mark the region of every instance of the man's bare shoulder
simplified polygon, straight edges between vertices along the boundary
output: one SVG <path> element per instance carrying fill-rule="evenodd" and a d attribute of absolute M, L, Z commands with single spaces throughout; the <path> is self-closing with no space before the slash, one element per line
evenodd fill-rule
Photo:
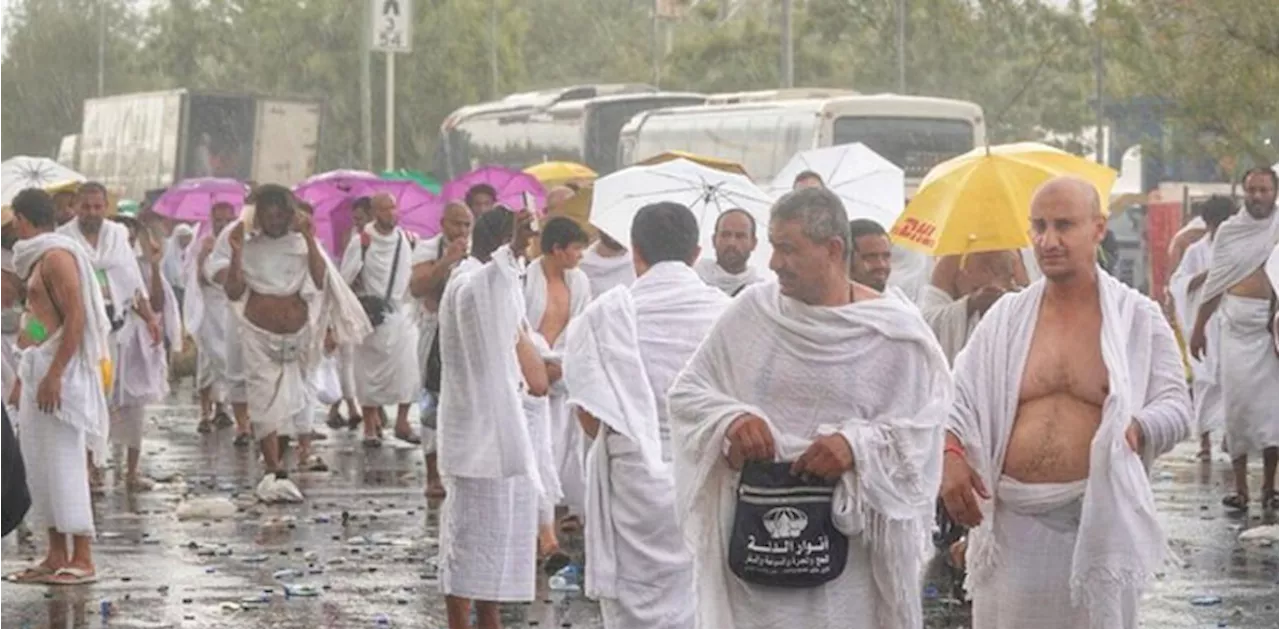
<path fill-rule="evenodd" d="M 858 302 L 882 298 L 883 294 L 865 285 L 855 282 L 851 282 L 854 297 L 853 301 Z"/>

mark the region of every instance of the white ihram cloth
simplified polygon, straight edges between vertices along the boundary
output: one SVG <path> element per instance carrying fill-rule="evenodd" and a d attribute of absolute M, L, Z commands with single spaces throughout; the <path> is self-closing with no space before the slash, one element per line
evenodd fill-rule
<path fill-rule="evenodd" d="M 636 280 L 636 276 L 633 258 L 630 251 L 625 251 L 618 255 L 606 257 L 599 253 L 600 244 L 597 242 L 585 251 L 578 266 L 588 277 L 592 299 L 598 297 L 616 286 L 629 286 Z"/>
<path fill-rule="evenodd" d="M 146 298 L 146 286 L 141 276 L 133 248 L 129 242 L 129 230 L 123 224 L 109 220 L 103 220 L 99 229 L 97 247 L 91 244 L 81 230 L 79 216 L 56 229 L 58 233 L 68 237 L 79 244 L 88 255 L 94 269 L 103 271 L 107 279 L 107 302 L 115 308 L 115 318 L 120 319 L 135 297 Z"/>
<path fill-rule="evenodd" d="M 566 403 L 567 390 L 563 381 L 552 384 L 548 396 L 550 433 L 557 469 L 562 499 L 572 513 L 583 514 L 586 486 L 584 460 L 587 447 L 585 435 Z M 526 271 L 524 282 L 525 319 L 534 330 L 540 330 L 547 307 L 547 280 L 541 258 L 530 263 Z M 584 272 L 577 268 L 564 270 L 564 279 L 569 295 L 569 324 L 587 307 L 592 297 L 589 280 Z M 563 331 L 544 358 L 553 361 L 559 360 L 564 346 L 565 332 Z"/>
<path fill-rule="evenodd" d="M 124 325 L 114 337 L 117 344 L 114 387 L 111 405 L 118 410 L 113 417 L 109 433 L 111 441 L 136 449 L 140 447 L 145 425 L 144 407 L 162 400 L 170 391 L 168 380 L 168 355 L 164 342 L 153 342 L 145 321 L 131 308 L 124 316 Z M 159 318 L 165 338 L 176 351 L 180 352 L 182 345 L 182 325 L 174 292 L 163 274 L 159 279 L 164 297 L 163 311 L 152 315 Z M 140 274 L 149 285 L 151 273 L 150 265 L 139 260 Z M 150 301 L 142 301 L 138 307 L 150 308 Z"/>
<path fill-rule="evenodd" d="M 1220 225 L 1213 239 L 1211 262 L 1208 276 L 1202 288 L 1202 300 L 1206 301 L 1225 293 L 1231 288 L 1265 265 L 1270 255 L 1277 245 L 1280 209 L 1273 209 L 1272 213 L 1265 219 L 1256 219 L 1246 211 L 1239 211 Z"/>
<path fill-rule="evenodd" d="M 110 325 L 89 257 L 77 243 L 61 234 L 48 233 L 17 242 L 13 249 L 15 271 L 20 278 L 29 278 L 34 267 L 48 251 L 59 249 L 69 252 L 74 257 L 80 282 L 79 299 L 85 311 L 85 328 L 81 343 L 66 365 L 62 377 L 61 407 L 52 413 L 41 412 L 36 402 L 39 386 L 53 361 L 64 332 L 61 327 L 42 343 L 24 350 L 19 357 L 18 378 L 23 383 L 18 411 L 20 447 L 23 451 L 32 503 L 32 528 L 53 528 L 64 534 L 94 535 L 94 526 L 84 454 L 87 448 L 97 463 L 104 459 L 109 426 L 109 414 L 99 366 L 108 355 Z"/>
<path fill-rule="evenodd" d="M 1145 467 L 1189 434 L 1190 407 L 1181 359 L 1172 331 L 1154 302 L 1096 268 L 1102 316 L 1101 353 L 1108 372 L 1108 394 L 1090 451 L 1089 479 L 1082 483 L 1024 485 L 1001 477 L 1007 445 L 1016 419 L 1020 386 L 1046 283 L 1041 279 L 1023 291 L 1002 297 L 988 312 L 955 363 L 956 398 L 947 427 L 965 445 L 969 460 L 988 488 L 995 488 L 995 506 L 983 503 L 984 522 L 969 533 L 966 586 L 974 599 L 974 629 L 1000 629 L 1025 627 L 1114 629 L 1135 627 L 1137 598 L 1150 575 L 1159 569 L 1169 553 L 1156 513 Z M 1141 458 L 1132 452 L 1125 439 L 1126 430 L 1135 419 L 1142 428 L 1145 444 Z"/>
<path fill-rule="evenodd" d="M 677 509 L 686 542 L 694 554 L 698 628 L 806 627 L 810 629 L 860 627 L 907 629 L 922 626 L 919 578 L 930 549 L 929 538 L 941 474 L 943 428 L 953 388 L 944 355 L 915 307 L 896 289 L 878 298 L 839 307 L 813 307 L 781 295 L 776 281 L 746 289 L 724 313 L 672 387 L 669 396 L 677 491 Z M 773 433 L 780 460 L 794 460 L 820 435 L 841 434 L 851 446 L 855 468 L 842 476 L 834 497 L 833 524 L 850 538 L 848 565 L 838 578 L 816 588 L 785 590 L 745 584 L 728 569 L 726 548 L 732 528 L 738 473 L 730 468 L 722 453 L 728 428 L 744 412 L 765 419 Z"/>
<path fill-rule="evenodd" d="M 955 357 L 963 348 L 979 322 L 981 316 L 977 313 L 968 313 L 968 297 L 954 299 L 950 294 L 938 287 L 928 284 L 921 289 L 918 303 L 923 317 L 934 333 L 949 363 L 954 361 Z"/>
<path fill-rule="evenodd" d="M 1214 238 L 1209 272 L 1201 292 L 1201 299 L 1205 301 L 1224 294 L 1217 312 L 1220 317 L 1218 382 L 1223 392 L 1228 447 L 1234 459 L 1277 444 L 1277 415 L 1280 411 L 1277 389 L 1277 360 L 1268 328 L 1270 320 L 1269 300 L 1248 298 L 1226 294 L 1228 290 L 1264 266 L 1277 245 L 1279 210 L 1274 209 L 1268 218 L 1257 219 L 1244 210 L 1238 212 L 1219 226 Z"/>
<path fill-rule="evenodd" d="M 729 302 L 722 292 L 706 285 L 685 263 L 669 262 L 653 266 L 632 285 L 631 290 L 615 289 L 596 299 L 569 330 L 565 359 L 571 406 L 583 407 L 601 422 L 601 431 L 592 444 L 587 457 L 588 478 L 586 544 L 586 595 L 599 599 L 606 627 L 692 627 L 694 615 L 692 560 L 681 536 L 675 510 L 675 489 L 669 454 L 669 427 L 666 421 L 666 391 Z"/>
<path fill-rule="evenodd" d="M 539 500 L 539 525 L 555 525 L 555 507 L 564 497 L 559 481 L 558 463 L 553 446 L 549 415 L 550 409 L 548 396 L 534 396 L 527 393 L 522 394 L 523 407 L 529 423 L 530 437 L 535 456 L 538 473 L 544 489 Z M 558 355 L 553 352 L 543 336 L 534 330 L 528 329 L 528 325 L 525 321 L 527 335 L 544 361 L 559 360 Z"/>
<path fill-rule="evenodd" d="M 228 332 L 230 307 L 224 288 L 213 281 L 213 274 L 208 272 L 207 260 L 204 276 L 200 278 L 199 257 L 202 246 L 202 238 L 195 238 L 190 244 L 184 257 L 186 284 L 183 300 L 183 312 L 186 328 L 193 338 L 197 348 L 196 390 L 211 388 L 215 399 L 221 401 L 227 392 L 227 372 Z M 211 234 L 203 237 L 216 239 L 217 235 Z"/>
<path fill-rule="evenodd" d="M 277 239 L 253 231 L 246 233 L 242 251 L 242 268 L 248 289 L 240 299 L 231 303 L 234 322 L 229 344 L 236 345 L 228 353 L 228 369 L 233 379 L 243 379 L 250 417 L 259 437 L 264 437 L 285 427 L 309 407 L 310 379 L 323 355 L 324 331 L 332 328 L 337 345 L 352 345 L 361 341 L 372 330 L 368 320 L 355 296 L 341 279 L 336 268 L 321 249 L 320 254 L 326 266 L 323 288 L 314 285 L 308 266 L 308 248 L 303 236 L 295 231 Z M 243 313 L 250 293 L 274 296 L 300 295 L 307 302 L 308 320 L 299 331 L 288 334 L 273 334 L 250 322 Z M 229 236 L 235 228 L 234 223 L 220 234 L 213 252 L 206 262 L 206 272 L 212 276 L 229 267 L 231 259 Z"/>
<path fill-rule="evenodd" d="M 371 223 L 362 231 L 370 245 L 362 252 L 361 238 L 352 238 L 342 259 L 342 278 L 350 285 L 359 284 L 358 294 L 386 298 L 394 264 L 394 285 L 390 287 L 390 310 L 385 311 L 385 320 L 355 348 L 355 372 L 358 398 L 363 406 L 374 406 L 408 404 L 416 402 L 422 383 L 420 373 L 418 319 L 409 291 L 414 243 L 402 229 L 397 227 L 389 234 L 383 234 Z M 398 259 L 395 254 L 397 246 L 401 247 Z"/>
<path fill-rule="evenodd" d="M 441 511 L 441 590 L 448 595 L 490 601 L 525 601 L 533 599 L 539 495 L 543 492 L 521 396 L 523 379 L 519 369 L 515 347 L 523 317 L 519 262 L 508 246 L 502 246 L 486 264 L 469 257 L 456 268 L 444 293 L 439 311 L 441 355 L 444 365 L 438 414 L 439 469 L 448 493 Z"/>
<path fill-rule="evenodd" d="M 1280 444 L 1280 374 L 1275 347 L 1268 327 L 1271 321 L 1270 301 L 1227 294 L 1220 303 L 1221 328 L 1219 334 L 1221 357 L 1227 357 L 1219 362 L 1219 382 L 1222 389 L 1226 421 L 1226 447 L 1234 460 Z"/>
<path fill-rule="evenodd" d="M 735 274 L 729 272 L 719 265 L 715 259 L 705 258 L 697 261 L 693 266 L 694 270 L 705 283 L 720 290 L 730 296 L 734 296 L 750 285 L 762 282 L 764 278 L 755 267 L 748 264 L 743 272 Z"/>
<path fill-rule="evenodd" d="M 1280 296 L 1280 243 L 1273 250 L 1266 263 L 1266 273 L 1270 282 L 1273 292 Z M 1277 311 L 1273 324 L 1280 330 L 1280 312 Z M 1277 350 L 1280 351 L 1280 335 L 1276 335 Z"/>
<path fill-rule="evenodd" d="M 1203 359 L 1196 359 L 1188 354 L 1193 380 L 1192 385 L 1196 435 L 1202 435 L 1222 427 L 1225 421 L 1225 411 L 1219 377 L 1219 364 L 1221 316 L 1216 310 L 1207 321 L 1205 332 L 1207 340 Z M 1208 234 L 1187 248 L 1177 268 L 1170 278 L 1170 291 L 1174 305 L 1175 315 L 1184 339 L 1190 339 L 1201 303 L 1200 295 L 1202 290 L 1190 291 L 1189 284 L 1195 276 L 1208 270 L 1211 262 L 1212 240 Z"/>

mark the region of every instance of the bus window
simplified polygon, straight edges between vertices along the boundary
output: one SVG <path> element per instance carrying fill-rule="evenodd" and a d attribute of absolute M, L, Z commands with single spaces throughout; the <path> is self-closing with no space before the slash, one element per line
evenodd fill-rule
<path fill-rule="evenodd" d="M 833 145 L 860 142 L 903 169 L 906 178 L 922 178 L 937 164 L 974 149 L 974 131 L 971 123 L 963 120 L 946 119 L 843 116 L 836 119 L 833 125 Z"/>

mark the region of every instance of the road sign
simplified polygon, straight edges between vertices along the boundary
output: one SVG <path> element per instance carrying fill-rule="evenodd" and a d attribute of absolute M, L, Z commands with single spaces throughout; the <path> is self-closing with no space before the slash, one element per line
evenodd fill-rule
<path fill-rule="evenodd" d="M 371 26 L 371 34 L 372 50 L 390 53 L 411 53 L 412 45 L 413 0 L 369 0 L 372 13 Z"/>

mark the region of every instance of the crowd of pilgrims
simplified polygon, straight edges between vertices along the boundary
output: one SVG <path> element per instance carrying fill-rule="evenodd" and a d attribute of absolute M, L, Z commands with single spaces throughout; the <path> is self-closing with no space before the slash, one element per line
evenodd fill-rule
<path fill-rule="evenodd" d="M 1067 176 L 1048 181 L 1029 206 L 1032 248 L 939 258 L 925 268 L 902 268 L 887 232 L 875 221 L 849 220 L 841 200 L 808 172 L 772 208 L 767 226 L 733 208 L 715 218 L 712 252 L 700 251 L 698 219 L 680 203 L 657 202 L 638 211 L 627 234 L 606 234 L 555 212 L 575 190 L 552 189 L 543 217 L 496 205 L 494 190 L 479 185 L 444 211 L 438 236 L 422 240 L 398 226 L 395 198 L 384 194 L 357 200 L 342 255 L 332 257 L 316 239 L 310 209 L 280 185 L 255 187 L 242 212 L 215 204 L 204 224 L 164 224 L 148 213 L 109 212 L 107 191 L 94 182 L 58 199 L 33 188 L 17 195 L 4 219 L 5 392 L 25 464 L 33 530 L 49 532 L 45 560 L 9 577 L 17 582 L 65 584 L 94 581 L 92 496 L 111 442 L 127 452 L 121 484 L 135 492 L 152 488 L 139 460 L 147 408 L 170 395 L 171 373 L 194 342 L 201 434 L 234 427 L 236 446 L 258 448 L 264 472 L 255 492 L 264 503 L 305 500 L 290 475 L 328 469 L 315 450 L 314 409 L 327 405 L 329 428 L 360 430 L 364 447 L 378 448 L 386 436 L 424 446 L 428 498 L 442 499 L 439 567 L 450 627 L 498 627 L 498 604 L 533 600 L 537 568 L 564 565 L 561 536 L 580 530 L 585 538 L 585 588 L 610 628 L 922 627 L 920 573 L 936 542 L 965 577 L 977 629 L 1137 627 L 1139 594 L 1169 556 L 1147 475 L 1153 460 L 1193 433 L 1209 458 L 1212 431 L 1223 428 L 1238 478 L 1227 508 L 1249 509 L 1246 456 L 1264 453 L 1261 508 L 1276 509 L 1277 381 L 1274 278 L 1276 173 L 1258 168 L 1244 177 L 1245 203 L 1212 198 L 1178 239 L 1180 263 L 1171 283 L 1173 314 L 1101 270 L 1094 256 L 1107 231 L 1102 203 L 1092 185 Z M 768 270 L 747 264 L 762 237 L 773 246 Z"/>

